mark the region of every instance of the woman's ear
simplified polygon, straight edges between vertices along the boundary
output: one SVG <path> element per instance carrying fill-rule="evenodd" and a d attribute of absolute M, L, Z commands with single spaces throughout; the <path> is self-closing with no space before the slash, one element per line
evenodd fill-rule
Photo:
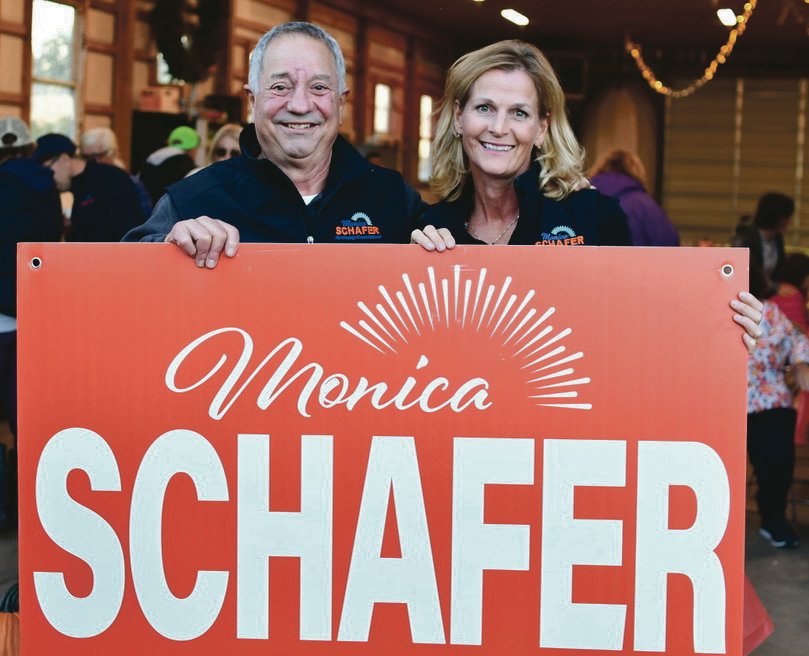
<path fill-rule="evenodd" d="M 453 126 L 453 130 L 456 136 L 460 135 L 461 131 L 460 118 L 462 113 L 462 109 L 459 101 L 456 99 L 454 103 L 454 111 Z"/>
<path fill-rule="evenodd" d="M 546 137 L 550 122 L 550 115 L 546 114 L 543 118 L 540 119 L 539 129 L 538 130 L 536 139 L 534 140 L 534 144 L 538 150 L 543 143 Z"/>

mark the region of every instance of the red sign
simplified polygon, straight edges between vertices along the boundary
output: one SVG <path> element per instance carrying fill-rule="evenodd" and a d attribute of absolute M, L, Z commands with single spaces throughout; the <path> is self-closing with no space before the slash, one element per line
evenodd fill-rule
<path fill-rule="evenodd" d="M 727 302 L 747 284 L 747 252 L 727 249 L 511 248 L 462 247 L 441 255 L 406 246 L 243 245 L 237 257 L 205 271 L 170 245 L 27 245 L 20 247 L 20 545 L 23 654 L 178 654 L 435 655 L 467 653 L 469 645 L 486 654 L 740 653 L 742 632 L 746 353 Z"/>

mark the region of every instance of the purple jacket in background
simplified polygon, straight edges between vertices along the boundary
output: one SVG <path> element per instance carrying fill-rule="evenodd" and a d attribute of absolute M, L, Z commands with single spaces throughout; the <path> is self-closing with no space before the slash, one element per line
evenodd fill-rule
<path fill-rule="evenodd" d="M 616 198 L 627 216 L 633 244 L 637 246 L 680 246 L 680 241 L 677 231 L 664 211 L 634 178 L 620 173 L 606 172 L 593 177 L 590 182 L 603 194 Z"/>

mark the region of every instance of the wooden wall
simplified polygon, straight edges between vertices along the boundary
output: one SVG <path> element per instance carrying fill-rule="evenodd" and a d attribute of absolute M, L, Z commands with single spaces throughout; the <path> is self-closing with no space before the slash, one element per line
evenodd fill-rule
<path fill-rule="evenodd" d="M 24 0 L 0 0 L 0 115 L 11 114 L 27 119 L 30 109 L 31 58 L 30 41 L 31 15 L 31 3 Z"/>
<path fill-rule="evenodd" d="M 274 25 L 291 20 L 309 20 L 322 26 L 338 40 L 346 58 L 349 93 L 342 133 L 359 146 L 370 139 L 373 133 L 373 86 L 380 81 L 391 86 L 393 98 L 390 133 L 382 140 L 397 152 L 397 165 L 414 181 L 417 161 L 419 95 L 426 93 L 439 100 L 445 67 L 458 53 L 447 48 L 444 36 L 380 10 L 374 10 L 359 0 L 231 0 L 227 46 L 211 77 L 195 89 L 198 101 L 210 93 L 244 97 L 243 88 L 247 81 L 249 56 L 258 38 Z M 143 90 L 157 85 L 156 49 L 149 32 L 148 15 L 154 0 L 63 0 L 78 9 L 81 50 L 78 54 L 78 131 L 101 125 L 113 128 L 119 137 L 122 159 L 129 162 L 133 110 L 138 109 Z M 0 0 L 0 114 L 12 113 L 28 120 L 30 113 L 31 57 L 30 48 L 31 0 Z M 179 89 L 182 108 L 189 100 L 192 89 L 189 84 Z M 242 120 L 248 120 L 246 101 Z"/>

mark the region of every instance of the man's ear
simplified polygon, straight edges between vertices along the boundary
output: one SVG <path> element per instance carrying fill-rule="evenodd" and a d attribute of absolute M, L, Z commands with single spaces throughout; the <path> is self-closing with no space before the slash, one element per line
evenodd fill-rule
<path fill-rule="evenodd" d="M 345 105 L 350 91 L 351 90 L 347 89 L 339 95 L 338 103 L 339 119 L 339 125 L 342 125 L 344 115 Z"/>
<path fill-rule="evenodd" d="M 255 96 L 252 90 L 248 84 L 244 84 L 243 88 L 246 94 L 248 100 L 251 113 L 253 112 L 255 105 Z"/>

